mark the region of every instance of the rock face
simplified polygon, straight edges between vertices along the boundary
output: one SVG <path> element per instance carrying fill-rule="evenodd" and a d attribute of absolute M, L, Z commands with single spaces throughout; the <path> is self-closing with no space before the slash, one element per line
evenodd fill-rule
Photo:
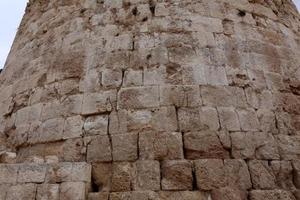
<path fill-rule="evenodd" d="M 291 0 L 30 0 L 4 69 L 0 76 L 0 200 L 208 200 L 300 200 L 300 16 Z"/>

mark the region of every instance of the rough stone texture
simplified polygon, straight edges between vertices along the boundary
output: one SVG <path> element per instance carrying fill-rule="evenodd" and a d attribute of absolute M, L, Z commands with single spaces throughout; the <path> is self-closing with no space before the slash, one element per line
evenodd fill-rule
<path fill-rule="evenodd" d="M 86 200 L 250 200 L 291 200 L 300 199 L 300 42 L 300 16 L 290 0 L 90 0 L 30 0 L 4 68 L 0 75 L 0 200 L 32 199 L 41 200 Z"/>

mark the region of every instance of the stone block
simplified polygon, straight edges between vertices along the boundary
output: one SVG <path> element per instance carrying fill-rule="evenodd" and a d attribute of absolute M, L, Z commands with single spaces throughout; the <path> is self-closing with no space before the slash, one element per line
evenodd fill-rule
<path fill-rule="evenodd" d="M 103 70 L 101 78 L 102 78 L 101 81 L 102 85 L 107 88 L 116 88 L 121 86 L 122 82 L 123 75 L 121 70 L 108 69 L 104 69 L 106 70 Z"/>
<path fill-rule="evenodd" d="M 17 182 L 17 178 L 18 174 L 19 166 L 17 165 L 1 164 L 0 167 L 0 183 L 3 184 L 15 184 Z"/>
<path fill-rule="evenodd" d="M 63 139 L 77 138 L 82 136 L 83 134 L 82 127 L 83 129 L 83 122 L 82 117 L 78 115 L 79 116 L 75 116 L 67 118 L 65 121 L 63 135 Z"/>
<path fill-rule="evenodd" d="M 246 98 L 243 89 L 237 87 L 225 86 L 201 86 L 200 89 L 201 94 L 203 103 L 206 106 L 230 107 L 232 106 L 235 107 L 246 107 Z"/>
<path fill-rule="evenodd" d="M 143 85 L 143 73 L 142 71 L 134 70 L 128 69 L 130 70 L 125 71 L 124 76 L 124 80 L 122 81 L 124 81 L 123 85 L 126 87 L 139 86 Z"/>
<path fill-rule="evenodd" d="M 103 192 L 107 192 L 111 191 L 112 170 L 112 163 L 93 163 L 92 166 L 92 178 L 94 183 L 97 187 L 99 191 Z"/>
<path fill-rule="evenodd" d="M 17 183 L 43 183 L 45 179 L 46 174 L 47 166 L 42 164 L 25 164 L 19 166 L 18 177 L 17 181 L 19 182 Z"/>
<path fill-rule="evenodd" d="M 112 37 L 108 38 L 108 40 L 105 46 L 105 50 L 108 52 L 110 52 L 118 50 L 129 50 L 133 49 L 133 39 L 131 35 L 129 34 L 123 34 L 121 35 L 116 37 Z"/>
<path fill-rule="evenodd" d="M 255 110 L 249 109 L 245 109 L 247 110 L 237 110 L 237 113 L 240 121 L 241 129 L 244 131 L 258 131 L 260 130 L 260 126 Z"/>
<path fill-rule="evenodd" d="M 149 108 L 158 107 L 159 105 L 159 87 L 157 86 L 153 86 L 149 87 L 134 87 L 121 89 L 118 95 L 118 108 L 121 109 L 136 109 Z"/>
<path fill-rule="evenodd" d="M 233 188 L 238 188 L 244 191 L 248 190 L 248 189 L 252 188 L 252 184 L 250 175 L 247 164 L 244 160 L 232 159 L 226 159 L 225 161 L 224 159 L 224 164 L 226 173 L 227 185 Z"/>
<path fill-rule="evenodd" d="M 186 158 L 191 159 L 223 158 L 229 158 L 229 153 L 222 145 L 216 132 L 212 131 L 200 131 L 198 132 L 189 132 L 184 134 L 184 144 L 185 154 Z"/>
<path fill-rule="evenodd" d="M 138 157 L 138 134 L 136 133 L 130 133 L 128 134 L 123 134 L 113 135 L 111 136 L 112 144 L 112 152 L 113 160 L 116 161 L 133 161 L 137 159 Z"/>
<path fill-rule="evenodd" d="M 257 110 L 257 116 L 260 123 L 260 129 L 265 132 L 269 132 L 274 134 L 278 133 L 276 122 L 276 118 L 274 112 L 270 110 L 266 109 L 261 109 Z"/>
<path fill-rule="evenodd" d="M 80 115 L 81 113 L 83 102 L 83 98 L 84 98 L 82 94 L 77 94 L 79 95 L 72 95 L 68 96 L 64 99 L 63 100 L 60 104 L 60 108 L 63 117 L 68 117 L 76 115 Z"/>
<path fill-rule="evenodd" d="M 266 90 L 258 91 L 252 88 L 246 88 L 245 91 L 247 101 L 253 108 L 260 109 L 268 109 L 273 110 L 274 108 L 273 95 L 271 91 L 270 90 Z"/>
<path fill-rule="evenodd" d="M 111 90 L 109 91 L 105 91 L 98 93 L 88 93 L 84 95 L 82 109 L 82 114 L 85 115 L 91 115 L 104 113 L 109 112 L 112 110 L 115 105 L 116 100 L 117 96 L 117 91 L 115 90 Z"/>
<path fill-rule="evenodd" d="M 206 68 L 205 66 L 205 75 L 207 82 L 208 85 L 216 85 L 214 86 L 223 85 L 228 85 L 228 82 L 226 72 L 224 67 L 207 66 Z"/>
<path fill-rule="evenodd" d="M 9 185 L 0 184 L 0 189 L 1 193 L 0 194 L 0 198 L 1 200 L 5 200 L 6 198 L 7 193 L 10 187 Z"/>
<path fill-rule="evenodd" d="M 150 160 L 166 160 L 179 159 L 183 159 L 184 155 L 183 154 L 183 148 L 182 135 L 181 133 L 171 132 L 172 133 L 166 132 L 162 132 L 147 131 L 139 133 L 139 155 L 141 159 Z"/>
<path fill-rule="evenodd" d="M 196 180 L 198 189 L 205 190 L 211 190 L 219 188 L 224 187 L 227 185 L 226 178 L 226 173 L 224 169 L 224 164 L 222 160 L 214 159 L 204 159 L 202 160 L 196 160 L 195 163 L 195 168 Z"/>
<path fill-rule="evenodd" d="M 253 186 L 256 189 L 275 189 L 276 187 L 276 179 L 271 168 L 270 167 L 267 161 L 255 160 L 250 160 L 248 166 L 249 164 L 249 170 L 251 175 Z"/>
<path fill-rule="evenodd" d="M 46 121 L 42 124 L 42 130 L 38 136 L 39 136 L 37 140 L 38 143 L 49 142 L 57 141 L 63 139 L 63 134 L 64 124 L 65 120 L 62 118 L 53 118 L 55 119 L 50 119 Z"/>
<path fill-rule="evenodd" d="M 156 191 L 160 190 L 160 163 L 157 161 L 152 161 L 148 160 L 150 161 L 137 161 L 136 164 L 136 179 L 133 186 L 134 190 L 149 190 Z"/>
<path fill-rule="evenodd" d="M 84 161 L 85 159 L 86 149 L 83 139 L 80 137 L 81 138 L 69 139 L 63 142 L 62 149 L 62 156 L 64 161 L 69 162 L 77 162 Z"/>
<path fill-rule="evenodd" d="M 226 130 L 231 131 L 240 131 L 240 125 L 238 116 L 234 108 L 232 107 L 218 107 L 218 109 L 217 109 L 219 114 L 221 127 Z"/>
<path fill-rule="evenodd" d="M 275 189 L 277 190 L 252 190 L 249 195 L 250 196 L 250 200 L 295 200 L 295 198 L 291 192 L 283 190 Z"/>
<path fill-rule="evenodd" d="M 91 141 L 89 143 L 87 149 L 87 160 L 90 161 L 94 161 L 92 162 L 98 161 L 103 162 L 112 160 L 112 151 L 109 137 L 107 136 L 95 136 L 90 138 Z"/>
<path fill-rule="evenodd" d="M 175 160 L 171 161 L 166 161 L 162 162 L 161 171 L 162 169 L 162 179 L 161 183 L 162 187 L 162 190 L 192 190 L 193 188 L 193 182 L 192 167 L 192 163 L 188 161 L 182 160 Z"/>
<path fill-rule="evenodd" d="M 290 190 L 294 190 L 296 184 L 297 186 L 299 182 L 298 183 L 297 172 L 298 174 L 297 170 L 294 170 L 293 166 L 291 161 L 285 161 L 273 160 L 275 161 L 271 161 L 270 165 L 272 169 L 273 173 L 276 178 L 276 183 L 278 187 L 283 189 Z"/>
<path fill-rule="evenodd" d="M 208 195 L 204 192 L 196 191 L 171 191 L 173 192 L 166 191 L 163 191 L 159 192 L 159 199 L 162 200 L 206 200 L 208 199 Z"/>
<path fill-rule="evenodd" d="M 300 157 L 300 137 L 298 136 L 280 135 L 276 136 L 276 138 L 278 145 L 281 158 L 285 159 L 286 160 L 298 160 Z"/>
<path fill-rule="evenodd" d="M 59 184 L 41 184 L 43 185 L 38 185 L 37 187 L 36 200 L 59 200 Z"/>
<path fill-rule="evenodd" d="M 85 200 L 86 192 L 86 187 L 85 183 L 79 182 L 63 182 L 60 186 L 60 200 L 71 200 L 69 199 L 76 200 Z"/>
<path fill-rule="evenodd" d="M 86 135 L 107 135 L 108 131 L 108 116 L 106 115 L 97 115 L 95 116 L 91 116 L 86 119 L 84 123 L 84 131 Z"/>
<path fill-rule="evenodd" d="M 112 168 L 113 174 L 112 172 L 111 187 L 111 191 L 113 192 L 130 191 L 133 184 L 135 172 L 135 170 L 131 163 L 125 162 L 121 162 L 119 163 L 114 163 L 112 164 Z"/>
<path fill-rule="evenodd" d="M 30 184 L 26 184 L 14 185 L 9 188 L 6 196 L 6 200 L 14 200 L 21 199 L 31 200 L 35 200 L 36 198 L 36 185 L 34 184 L 28 183 Z"/>
<path fill-rule="evenodd" d="M 163 106 L 187 107 L 196 107 L 201 105 L 201 101 L 200 90 L 198 86 L 161 86 L 160 89 L 160 105 Z"/>
<path fill-rule="evenodd" d="M 200 121 L 202 125 L 203 125 L 205 129 L 213 130 L 215 131 L 219 130 L 220 127 L 219 122 L 218 114 L 216 109 L 212 107 L 201 107 L 200 110 Z"/>

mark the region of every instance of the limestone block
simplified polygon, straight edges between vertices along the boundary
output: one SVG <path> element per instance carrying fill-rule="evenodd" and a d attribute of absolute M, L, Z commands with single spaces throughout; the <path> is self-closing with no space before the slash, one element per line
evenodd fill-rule
<path fill-rule="evenodd" d="M 124 81 L 123 79 L 124 83 L 123 84 L 125 87 L 140 86 L 143 84 L 143 73 L 142 71 L 127 69 L 129 70 L 125 71 L 124 76 Z"/>
<path fill-rule="evenodd" d="M 269 89 L 270 90 L 274 90 L 272 91 L 276 90 L 281 91 L 285 90 L 285 86 L 283 81 L 283 77 L 278 73 L 268 72 L 269 73 L 265 73 L 265 74 L 267 85 Z"/>
<path fill-rule="evenodd" d="M 212 130 L 216 131 L 219 130 L 220 124 L 219 126 L 219 121 L 218 114 L 216 109 L 212 107 L 201 107 L 200 110 L 200 121 L 206 129 Z"/>
<path fill-rule="evenodd" d="M 252 185 L 249 170 L 248 172 L 248 167 L 245 161 L 244 160 L 232 159 L 225 159 L 224 162 L 226 174 L 227 177 L 226 177 L 228 185 L 229 186 L 233 188 L 237 188 L 241 189 L 245 191 L 248 189 L 252 188 Z"/>
<path fill-rule="evenodd" d="M 109 198 L 109 193 L 103 192 L 99 192 L 97 193 L 89 193 L 88 196 L 88 200 L 101 200 L 99 199 L 104 200 L 108 200 Z"/>
<path fill-rule="evenodd" d="M 50 119 L 46 121 L 42 124 L 42 130 L 39 135 L 38 142 L 48 142 L 55 141 L 63 139 L 63 132 L 65 120 L 62 118 L 53 118 L 55 119 Z"/>
<path fill-rule="evenodd" d="M 81 94 L 77 94 L 79 95 L 74 95 L 68 96 L 62 101 L 60 106 L 61 112 L 64 117 L 69 117 L 75 115 L 80 115 L 81 113 L 83 101 L 83 95 Z"/>
<path fill-rule="evenodd" d="M 224 169 L 224 165 L 222 160 L 214 159 L 204 159 L 200 160 L 195 160 L 196 180 L 198 189 L 205 190 L 210 190 L 222 187 L 224 187 L 227 185 L 226 180 L 226 173 Z"/>
<path fill-rule="evenodd" d="M 238 116 L 234 108 L 232 107 L 218 107 L 217 109 L 219 114 L 221 127 L 226 130 L 231 131 L 240 131 L 240 125 Z"/>
<path fill-rule="evenodd" d="M 48 120 L 51 119 L 60 117 L 62 115 L 62 111 L 60 102 L 57 100 L 53 100 L 55 101 L 52 101 L 45 103 L 42 109 L 43 110 L 41 116 L 42 121 Z"/>
<path fill-rule="evenodd" d="M 300 137 L 298 136 L 280 135 L 276 136 L 276 138 L 278 143 L 280 155 L 283 159 L 288 160 L 295 160 L 299 159 L 300 145 Z"/>
<path fill-rule="evenodd" d="M 247 198 L 247 192 L 239 189 L 240 188 L 224 187 L 222 188 L 212 190 L 211 196 L 212 198 L 212 200 L 220 200 L 218 199 L 227 200 L 246 200 Z"/>
<path fill-rule="evenodd" d="M 10 186 L 8 185 L 0 184 L 0 189 L 1 193 L 0 194 L 0 198 L 1 200 L 5 200 L 6 198 L 6 196 Z"/>
<path fill-rule="evenodd" d="M 82 136 L 83 134 L 82 129 L 83 125 L 83 121 L 81 116 L 77 115 L 79 116 L 75 116 L 67 118 L 65 121 L 63 135 L 63 139 L 77 138 Z"/>
<path fill-rule="evenodd" d="M 133 161 L 137 159 L 138 157 L 137 152 L 138 154 L 138 134 L 136 133 L 131 133 L 127 134 L 120 134 L 111 136 L 112 144 L 112 152 L 113 160 L 116 161 Z"/>
<path fill-rule="evenodd" d="M 91 140 L 87 148 L 87 160 L 90 161 L 111 161 L 112 159 L 112 151 L 110 141 L 108 136 L 95 136 L 90 138 Z"/>
<path fill-rule="evenodd" d="M 14 165 L 2 164 L 0 166 L 0 182 L 3 184 L 15 184 L 17 182 L 17 178 L 19 166 L 18 165 Z"/>
<path fill-rule="evenodd" d="M 155 192 L 151 191 L 135 191 L 131 192 L 122 192 L 110 193 L 110 195 L 109 199 L 112 200 L 124 200 L 128 199 L 133 200 L 150 200 L 148 199 L 155 200 L 159 200 L 158 196 Z"/>
<path fill-rule="evenodd" d="M 11 186 L 8 191 L 6 196 L 6 200 L 27 199 L 25 200 L 35 200 L 36 190 L 36 185 L 34 184 L 28 183 L 30 184 L 23 184 Z"/>
<path fill-rule="evenodd" d="M 260 130 L 260 126 L 255 110 L 249 109 L 245 110 L 237 110 L 237 112 L 240 122 L 242 131 L 256 131 Z"/>
<path fill-rule="evenodd" d="M 112 90 L 110 91 L 105 91 L 98 93 L 88 93 L 84 95 L 82 109 L 82 114 L 84 115 L 88 115 L 99 114 L 111 111 L 113 108 L 115 104 L 116 100 L 116 95 L 117 91 L 116 90 Z"/>
<path fill-rule="evenodd" d="M 122 162 L 118 163 L 113 163 L 112 170 L 113 170 L 111 182 L 111 191 L 113 192 L 130 191 L 134 180 L 135 171 L 131 163 L 125 162 Z"/>
<path fill-rule="evenodd" d="M 133 186 L 134 190 L 149 190 L 156 191 L 160 190 L 160 163 L 157 161 L 153 161 L 147 160 L 149 161 L 137 161 L 136 164 L 136 178 Z"/>
<path fill-rule="evenodd" d="M 250 193 L 250 200 L 295 200 L 295 198 L 291 192 L 283 190 L 275 189 L 277 190 L 252 190 Z"/>
<path fill-rule="evenodd" d="M 174 191 L 170 192 L 166 191 L 161 191 L 163 192 L 159 192 L 159 194 L 160 200 L 206 200 L 208 199 L 208 195 L 204 192 L 196 191 Z"/>
<path fill-rule="evenodd" d="M 14 152 L 4 152 L 0 153 L 0 163 L 9 164 L 15 164 L 16 162 L 16 153 Z"/>
<path fill-rule="evenodd" d="M 228 82 L 225 69 L 226 68 L 222 67 L 209 66 L 205 68 L 205 74 L 207 82 L 207 84 L 212 85 L 217 85 L 215 86 L 222 85 L 228 85 Z"/>
<path fill-rule="evenodd" d="M 245 107 L 246 105 L 246 98 L 243 89 L 237 87 L 225 86 L 201 86 L 200 89 L 201 94 L 203 103 L 204 105 L 211 106 L 230 107 L 230 106 L 237 107 Z"/>
<path fill-rule="evenodd" d="M 276 179 L 271 168 L 268 166 L 268 162 L 266 161 L 254 160 L 250 160 L 248 166 L 249 164 L 249 168 L 252 180 L 253 186 L 256 189 L 275 189 L 276 187 Z"/>
<path fill-rule="evenodd" d="M 101 79 L 102 77 L 102 82 L 101 82 L 104 87 L 111 88 L 116 88 L 120 86 L 121 86 L 122 82 L 122 71 L 120 70 L 105 69 L 102 73 Z"/>
<path fill-rule="evenodd" d="M 94 182 L 98 188 L 99 191 L 104 192 L 109 192 L 111 189 L 112 171 L 112 164 L 110 163 L 93 163 L 92 166 L 92 178 Z"/>
<path fill-rule="evenodd" d="M 129 88 L 121 89 L 118 95 L 118 100 L 119 100 L 118 104 L 118 108 L 123 109 L 138 109 L 147 108 L 158 107 L 159 105 L 159 87 L 157 86 L 154 86 L 150 87 L 133 87 Z"/>
<path fill-rule="evenodd" d="M 91 116 L 86 119 L 84 123 L 84 133 L 87 135 L 107 135 L 108 131 L 108 116 L 106 115 L 97 115 L 95 116 Z"/>
<path fill-rule="evenodd" d="M 129 50 L 133 49 L 133 39 L 131 35 L 129 34 L 123 34 L 116 37 L 113 37 L 107 38 L 108 40 L 105 46 L 105 50 L 108 52 L 119 50 Z"/>
<path fill-rule="evenodd" d="M 63 182 L 60 187 L 60 200 L 71 200 L 69 199 L 76 200 L 85 200 L 86 190 L 86 188 L 85 183 L 79 182 Z"/>
<path fill-rule="evenodd" d="M 183 159 L 184 155 L 183 154 L 183 146 L 182 137 L 181 133 L 171 132 L 170 134 L 169 132 L 159 133 L 151 131 L 145 131 L 147 132 L 143 132 L 139 133 L 139 154 L 140 159 L 151 160 L 153 159 L 158 160 L 166 160 L 179 159 Z"/>
<path fill-rule="evenodd" d="M 178 128 L 176 115 L 176 111 L 175 107 L 161 107 L 157 109 L 146 110 L 126 111 L 125 112 L 121 110 L 121 115 L 119 115 L 119 118 L 117 122 L 116 122 L 119 127 L 123 131 L 131 132 L 136 131 L 140 131 L 146 129 L 148 129 L 158 131 L 176 131 Z M 117 125 L 113 125 L 109 128 L 113 128 L 116 130 L 116 128 L 112 127 Z M 120 129 L 119 131 L 113 131 L 120 134 Z M 166 123 L 161 123 L 163 121 Z M 113 123 L 112 121 L 110 124 Z"/>
<path fill-rule="evenodd" d="M 17 182 L 20 183 L 40 183 L 44 182 L 45 179 L 47 166 L 42 164 L 23 164 L 25 165 L 20 165 L 18 173 L 18 177 Z"/>
<path fill-rule="evenodd" d="M 263 90 L 259 92 L 255 90 L 252 88 L 246 88 L 245 91 L 247 99 L 247 101 L 252 107 L 257 109 L 259 108 L 264 109 L 268 109 L 273 110 L 274 108 L 273 96 L 270 90 Z"/>
<path fill-rule="evenodd" d="M 195 31 L 203 29 L 209 32 L 220 33 L 224 32 L 223 31 L 223 29 L 222 20 L 215 18 L 206 17 L 202 16 L 191 16 L 192 24 L 191 30 L 193 30 Z"/>
<path fill-rule="evenodd" d="M 163 106 L 167 106 L 186 107 L 196 107 L 201 105 L 201 101 L 200 90 L 198 86 L 161 86 L 160 89 L 160 105 Z"/>
<path fill-rule="evenodd" d="M 59 184 L 41 184 L 43 185 L 38 185 L 37 188 L 36 200 L 59 200 Z"/>
<path fill-rule="evenodd" d="M 189 132 L 184 134 L 184 144 L 185 154 L 188 159 L 192 159 L 223 158 L 229 158 L 229 153 L 222 145 L 220 141 L 216 132 L 212 131 L 201 131 L 197 132 Z"/>
<path fill-rule="evenodd" d="M 192 190 L 193 188 L 192 164 L 191 162 L 183 160 L 176 160 L 171 161 L 165 161 L 163 162 L 161 167 L 162 173 L 162 179 L 161 183 L 162 187 L 162 190 Z"/>
<path fill-rule="evenodd" d="M 267 88 L 267 83 L 265 78 L 264 73 L 262 70 L 254 69 L 247 69 L 248 74 L 250 79 L 250 83 L 251 85 L 254 89 L 258 89 L 262 90 Z"/>
<path fill-rule="evenodd" d="M 270 132 L 274 134 L 278 133 L 276 122 L 276 118 L 274 112 L 267 109 L 260 109 L 258 110 L 257 111 L 257 116 L 260 123 L 260 129 L 265 132 Z"/>
<path fill-rule="evenodd" d="M 69 139 L 65 141 L 64 142 L 62 146 L 62 156 L 64 161 L 69 162 L 76 162 L 83 161 L 85 160 L 86 148 L 84 144 L 84 142 L 82 138 L 76 138 L 74 139 Z"/>
<path fill-rule="evenodd" d="M 276 161 L 271 161 L 271 164 L 270 164 L 273 171 L 273 173 L 276 178 L 276 182 L 279 187 L 283 189 L 289 190 L 293 190 L 298 183 L 297 174 L 297 170 L 294 171 L 294 169 L 291 161 L 284 161 L 274 160 Z"/>
<path fill-rule="evenodd" d="M 252 158 L 263 159 L 278 159 L 280 158 L 277 143 L 275 139 L 272 135 L 271 133 L 259 132 L 233 132 L 235 133 L 231 133 L 232 145 L 232 153 L 234 158 L 243 158 L 243 159 L 247 158 L 254 159 Z"/>

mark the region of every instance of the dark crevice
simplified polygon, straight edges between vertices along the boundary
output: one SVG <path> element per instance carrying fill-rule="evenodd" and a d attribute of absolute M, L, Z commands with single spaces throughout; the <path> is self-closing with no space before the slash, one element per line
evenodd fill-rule
<path fill-rule="evenodd" d="M 246 15 L 246 12 L 242 10 L 239 10 L 238 15 L 238 16 L 243 17 Z"/>
<path fill-rule="evenodd" d="M 153 0 L 149 0 L 149 7 L 151 12 L 154 17 L 155 13 L 156 6 Z"/>

